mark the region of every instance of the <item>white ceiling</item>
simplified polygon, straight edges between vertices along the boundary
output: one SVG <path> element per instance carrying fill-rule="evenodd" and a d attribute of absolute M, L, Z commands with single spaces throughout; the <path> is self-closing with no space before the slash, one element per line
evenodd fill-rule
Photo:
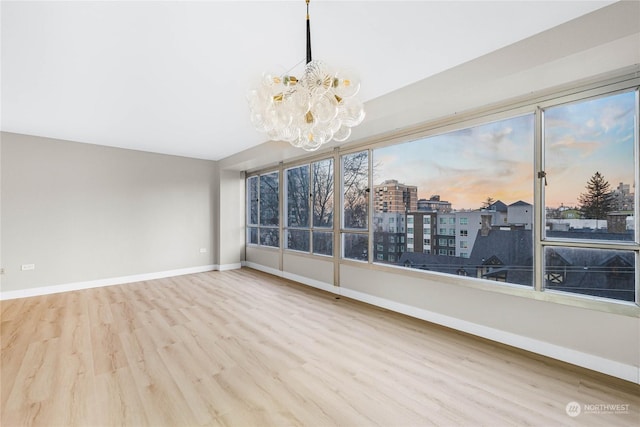
<path fill-rule="evenodd" d="M 198 158 L 218 160 L 267 141 L 251 127 L 245 93 L 265 70 L 300 68 L 305 56 L 305 0 L 290 1 L 111 2 L 5 1 L 1 2 L 1 103 L 1 128 L 5 131 Z M 610 4 L 614 1 L 344 1 L 312 0 L 310 6 L 313 58 L 358 71 L 363 83 L 359 97 L 365 102 L 558 25 Z"/>

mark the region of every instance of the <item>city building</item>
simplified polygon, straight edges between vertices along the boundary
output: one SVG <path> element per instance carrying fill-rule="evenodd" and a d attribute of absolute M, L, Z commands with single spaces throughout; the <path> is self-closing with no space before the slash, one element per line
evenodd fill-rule
<path fill-rule="evenodd" d="M 456 212 L 456 251 L 455 256 L 466 258 L 470 257 L 473 251 L 479 230 L 483 227 L 489 227 L 493 225 L 500 225 L 502 217 L 500 212 L 489 209 L 482 209 L 484 210 Z"/>
<path fill-rule="evenodd" d="M 620 182 L 616 189 L 611 192 L 611 206 L 612 210 L 626 212 L 633 212 L 634 208 L 634 194 L 635 193 L 631 192 L 630 185 Z"/>
<path fill-rule="evenodd" d="M 493 211 L 497 212 L 496 225 L 502 225 L 507 224 L 508 206 L 502 201 L 498 200 L 486 207 L 486 210 Z"/>
<path fill-rule="evenodd" d="M 402 254 L 406 249 L 406 217 L 404 213 L 396 212 L 376 212 L 373 219 L 374 239 L 374 259 L 378 262 L 383 262 L 396 263 Z"/>
<path fill-rule="evenodd" d="M 483 216 L 487 226 L 500 225 L 503 221 L 504 216 L 500 212 L 490 209 L 471 211 L 450 211 L 446 213 L 440 213 L 432 211 L 428 213 L 419 211 L 407 213 L 407 252 L 420 252 L 437 255 L 469 258 L 473 250 L 477 234 L 483 224 Z M 517 214 L 521 212 L 516 208 L 513 212 Z"/>
<path fill-rule="evenodd" d="M 396 180 L 386 180 L 381 184 L 374 186 L 374 212 L 392 213 L 397 212 L 405 213 L 417 209 L 417 187 L 400 183 Z"/>
<path fill-rule="evenodd" d="M 531 230 L 533 225 L 533 206 L 530 204 L 522 201 L 518 201 L 508 206 L 507 211 L 507 224 L 510 225 L 523 227 L 528 230 Z"/>
<path fill-rule="evenodd" d="M 432 253 L 435 248 L 435 242 L 433 237 L 436 236 L 437 216 L 437 212 L 425 212 L 420 210 L 407 213 L 407 227 L 406 252 Z"/>
<path fill-rule="evenodd" d="M 433 195 L 428 199 L 419 199 L 417 203 L 417 209 L 421 211 L 437 212 L 442 213 L 446 213 L 451 212 L 452 208 L 451 203 L 447 201 L 441 200 L 440 195 Z"/>

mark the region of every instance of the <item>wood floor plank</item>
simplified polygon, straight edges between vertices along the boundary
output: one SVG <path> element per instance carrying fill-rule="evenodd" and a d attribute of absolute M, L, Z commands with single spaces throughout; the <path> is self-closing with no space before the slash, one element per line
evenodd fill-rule
<path fill-rule="evenodd" d="M 95 384 L 96 394 L 99 399 L 98 403 L 91 409 L 94 411 L 95 422 L 90 425 L 105 426 L 113 426 L 117 425 L 130 426 L 143 426 L 150 425 L 149 419 L 147 418 L 145 409 L 140 399 L 135 382 L 129 367 L 123 367 L 116 370 L 99 374 L 95 376 Z"/>
<path fill-rule="evenodd" d="M 627 426 L 640 424 L 640 386 L 377 308 L 245 268 L 240 270 L 205 273 L 1 302 L 0 425 L 5 426 L 371 426 L 450 426 L 465 425 L 510 426 L 590 425 Z M 629 404 L 627 413 L 584 413 L 575 418 L 567 416 L 566 405 L 573 401 L 588 404 Z"/>

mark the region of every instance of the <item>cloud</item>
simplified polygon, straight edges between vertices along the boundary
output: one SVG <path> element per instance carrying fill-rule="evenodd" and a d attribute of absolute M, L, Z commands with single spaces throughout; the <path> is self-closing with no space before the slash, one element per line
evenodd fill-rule
<path fill-rule="evenodd" d="M 404 184 L 417 186 L 419 197 L 426 198 L 438 193 L 444 200 L 450 201 L 455 209 L 477 209 L 487 197 L 500 193 L 504 202 L 513 202 L 519 199 L 528 200 L 532 199 L 533 149 L 533 116 L 526 115 L 426 138 L 420 140 L 374 150 L 374 164 L 379 165 L 375 178 L 376 183 L 389 179 L 396 179 Z M 512 197 L 508 196 L 512 191 L 516 195 Z"/>
<path fill-rule="evenodd" d="M 634 108 L 632 107 L 624 109 L 622 105 L 608 105 L 602 110 L 600 118 L 600 125 L 604 130 L 606 134 L 610 130 L 619 127 L 623 127 L 633 118 Z"/>
<path fill-rule="evenodd" d="M 578 140 L 574 135 L 565 135 L 564 137 L 554 140 L 547 140 L 547 161 L 551 163 L 555 162 L 554 155 L 562 158 L 569 157 L 574 157 L 578 156 L 582 158 L 589 156 L 602 146 L 602 141 L 596 141 Z"/>
<path fill-rule="evenodd" d="M 485 142 L 497 145 L 506 140 L 507 137 L 513 133 L 513 128 L 506 126 L 508 127 L 502 127 L 485 132 L 481 134 L 479 139 L 483 142 Z"/>

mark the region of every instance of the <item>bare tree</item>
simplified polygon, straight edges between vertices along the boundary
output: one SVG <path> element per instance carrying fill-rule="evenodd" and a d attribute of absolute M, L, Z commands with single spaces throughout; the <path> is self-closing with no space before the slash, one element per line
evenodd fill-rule
<path fill-rule="evenodd" d="M 490 196 L 488 196 L 481 206 L 481 209 L 487 209 L 496 202 L 496 200 Z"/>
<path fill-rule="evenodd" d="M 259 178 L 257 175 L 252 177 L 248 178 L 248 204 L 249 208 L 248 213 L 248 224 L 258 224 L 258 214 L 259 192 L 258 182 Z"/>
<path fill-rule="evenodd" d="M 287 225 L 293 227 L 309 227 L 309 202 L 310 198 L 309 185 L 309 166 L 305 165 L 287 170 Z"/>
<path fill-rule="evenodd" d="M 368 151 L 357 152 L 343 157 L 343 178 L 344 226 L 348 228 L 366 228 L 368 212 L 368 170 L 369 168 Z"/>
<path fill-rule="evenodd" d="M 313 163 L 312 171 L 313 191 L 313 225 L 321 227 L 331 227 L 333 224 L 334 202 L 334 171 L 332 158 L 326 160 Z"/>
<path fill-rule="evenodd" d="M 279 188 L 278 171 L 267 174 L 261 175 L 259 180 L 260 202 L 260 225 L 268 225 L 275 226 L 279 225 Z"/>

